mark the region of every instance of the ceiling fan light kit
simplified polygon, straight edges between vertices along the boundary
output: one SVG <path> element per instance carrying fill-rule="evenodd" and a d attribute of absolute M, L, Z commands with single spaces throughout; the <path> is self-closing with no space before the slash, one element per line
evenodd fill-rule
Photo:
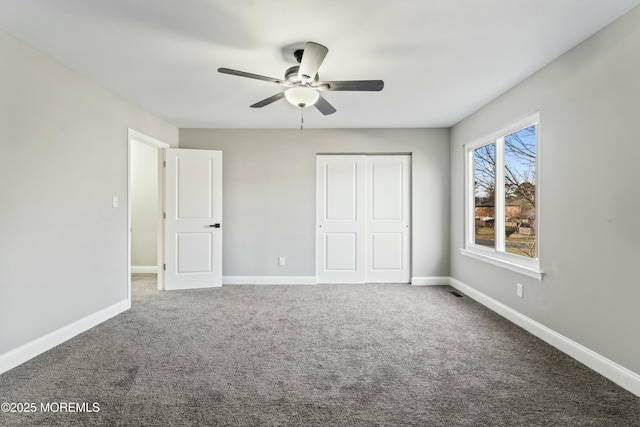
<path fill-rule="evenodd" d="M 336 110 L 319 92 L 324 91 L 379 91 L 383 89 L 385 83 L 381 80 L 333 81 L 319 81 L 318 70 L 328 52 L 326 47 L 314 42 L 306 42 L 305 48 L 294 52 L 294 56 L 300 65 L 292 67 L 286 70 L 284 79 L 278 79 L 226 68 L 218 68 L 220 73 L 266 81 L 280 85 L 286 88 L 282 91 L 250 106 L 252 108 L 261 108 L 283 98 L 294 106 L 302 108 L 314 106 L 324 115 L 334 114 Z"/>
<path fill-rule="evenodd" d="M 289 103 L 295 106 L 303 108 L 313 106 L 319 99 L 320 95 L 316 90 L 309 87 L 303 86 L 296 86 L 291 88 L 290 88 L 285 91 L 285 97 Z"/>

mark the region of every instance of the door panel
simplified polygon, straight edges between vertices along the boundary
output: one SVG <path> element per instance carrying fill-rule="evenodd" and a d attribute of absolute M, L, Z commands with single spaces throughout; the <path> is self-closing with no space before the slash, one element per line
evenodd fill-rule
<path fill-rule="evenodd" d="M 320 283 L 364 283 L 364 214 L 365 158 L 361 156 L 336 156 L 318 155 L 316 171 L 317 217 L 316 256 L 317 276 Z"/>
<path fill-rule="evenodd" d="M 358 172 L 358 166 L 357 162 L 348 161 L 335 164 L 325 163 L 325 192 L 326 198 L 324 215 L 326 220 L 357 220 Z"/>
<path fill-rule="evenodd" d="M 371 251 L 371 270 L 374 271 L 402 270 L 403 266 L 403 233 L 371 233 L 371 243 L 370 247 Z"/>
<path fill-rule="evenodd" d="M 366 243 L 368 247 L 365 280 L 369 283 L 410 283 L 410 155 L 382 155 L 380 156 L 368 156 L 367 161 L 367 200 Z"/>
<path fill-rule="evenodd" d="M 403 206 L 402 202 L 403 192 L 403 164 L 394 161 L 396 156 L 393 156 L 392 160 L 383 162 L 381 158 L 370 159 L 371 165 L 371 214 L 372 219 L 377 220 L 402 220 L 403 216 Z"/>
<path fill-rule="evenodd" d="M 222 278 L 222 231 L 214 225 L 222 223 L 222 152 L 205 150 L 165 149 L 165 190 L 165 289 L 183 289 L 221 286 Z"/>
<path fill-rule="evenodd" d="M 176 205 L 177 210 L 176 217 L 180 219 L 196 218 L 203 219 L 208 219 L 212 217 L 213 202 L 212 199 L 214 183 L 212 179 L 213 165 L 210 158 L 177 158 L 176 163 L 177 171 L 176 175 L 178 190 L 177 194 L 178 198 Z"/>
<path fill-rule="evenodd" d="M 355 272 L 357 268 L 357 233 L 325 233 L 325 271 L 350 271 Z"/>
<path fill-rule="evenodd" d="M 212 261 L 214 257 L 212 243 L 212 237 L 211 233 L 177 233 L 177 274 L 200 273 L 208 273 L 212 272 Z"/>

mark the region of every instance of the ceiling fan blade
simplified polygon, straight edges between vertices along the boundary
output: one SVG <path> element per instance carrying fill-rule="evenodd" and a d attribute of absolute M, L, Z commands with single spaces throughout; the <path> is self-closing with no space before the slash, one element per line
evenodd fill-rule
<path fill-rule="evenodd" d="M 270 104 L 278 100 L 283 98 L 285 96 L 283 91 L 256 103 L 250 106 L 252 108 L 260 108 Z"/>
<path fill-rule="evenodd" d="M 332 114 L 336 112 L 336 110 L 325 98 L 320 95 L 319 98 L 314 105 L 323 115 L 328 115 Z"/>
<path fill-rule="evenodd" d="M 279 79 L 269 77 L 255 74 L 236 70 L 225 68 L 218 68 L 218 72 L 237 76 L 250 78 L 269 82 L 286 85 L 286 81 Z"/>
<path fill-rule="evenodd" d="M 314 87 L 320 90 L 333 91 L 381 91 L 384 86 L 384 82 L 381 80 L 358 80 L 354 81 L 328 81 L 318 82 Z"/>
<path fill-rule="evenodd" d="M 298 73 L 300 80 L 304 82 L 312 81 L 315 77 L 319 68 L 328 52 L 328 50 L 325 46 L 312 42 L 307 42 L 304 49 Z"/>

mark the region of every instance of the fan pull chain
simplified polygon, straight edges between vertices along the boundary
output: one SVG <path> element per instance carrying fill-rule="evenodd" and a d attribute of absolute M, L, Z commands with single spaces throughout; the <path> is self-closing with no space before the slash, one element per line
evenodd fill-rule
<path fill-rule="evenodd" d="M 301 124 L 300 129 L 302 132 L 303 128 L 303 122 L 304 124 L 303 114 L 304 108 L 302 107 L 300 108 L 301 112 Z"/>

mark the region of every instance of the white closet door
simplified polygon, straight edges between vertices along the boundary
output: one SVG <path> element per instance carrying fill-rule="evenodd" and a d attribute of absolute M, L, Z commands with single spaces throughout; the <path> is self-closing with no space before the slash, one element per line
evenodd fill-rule
<path fill-rule="evenodd" d="M 316 257 L 317 275 L 319 283 L 363 283 L 365 275 L 364 227 L 365 223 L 364 209 L 365 203 L 365 156 L 342 156 L 320 155 L 317 158 L 317 218 Z"/>
<path fill-rule="evenodd" d="M 367 248 L 365 281 L 369 283 L 410 283 L 410 155 L 383 155 L 379 156 L 367 156 L 366 229 L 365 243 Z"/>
<path fill-rule="evenodd" d="M 410 283 L 410 155 L 318 155 L 317 160 L 317 221 L 316 254 L 317 276 L 319 283 Z"/>

